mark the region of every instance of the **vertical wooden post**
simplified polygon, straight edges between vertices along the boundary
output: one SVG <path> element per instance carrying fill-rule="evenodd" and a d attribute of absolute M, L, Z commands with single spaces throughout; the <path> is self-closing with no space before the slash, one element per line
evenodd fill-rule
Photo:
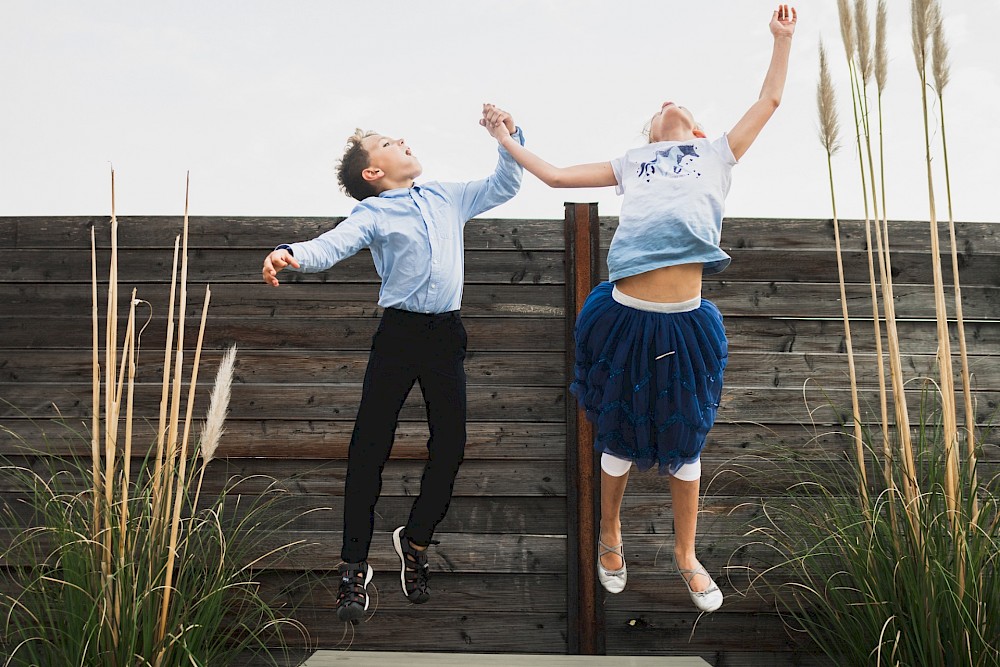
<path fill-rule="evenodd" d="M 566 246 L 565 262 L 566 382 L 567 478 L 568 647 L 569 654 L 601 655 L 605 653 L 603 605 L 598 604 L 598 583 L 596 578 L 597 540 L 596 530 L 599 513 L 598 479 L 593 446 L 593 428 L 567 387 L 574 377 L 575 354 L 574 331 L 576 317 L 599 278 L 599 233 L 597 204 L 565 203 L 564 231 Z"/>

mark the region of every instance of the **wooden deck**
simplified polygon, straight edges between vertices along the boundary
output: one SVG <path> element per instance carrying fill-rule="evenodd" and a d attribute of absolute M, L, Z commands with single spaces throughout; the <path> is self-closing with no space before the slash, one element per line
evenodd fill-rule
<path fill-rule="evenodd" d="M 463 653 L 459 654 L 439 653 L 358 652 L 353 651 L 319 651 L 303 663 L 302 667 L 335 667 L 343 665 L 354 667 L 387 667 L 398 665 L 409 667 L 508 667 L 515 664 L 521 667 L 583 667 L 600 665 L 604 667 L 709 667 L 709 663 L 698 657 L 574 656 L 558 656 L 534 654 L 503 654 Z"/>

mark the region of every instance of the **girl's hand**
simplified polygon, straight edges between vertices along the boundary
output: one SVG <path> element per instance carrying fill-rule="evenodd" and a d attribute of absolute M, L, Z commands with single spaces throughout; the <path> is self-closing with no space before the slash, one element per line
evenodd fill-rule
<path fill-rule="evenodd" d="M 771 32 L 775 38 L 782 37 L 792 38 L 797 20 L 797 13 L 794 7 L 791 8 L 787 5 L 779 5 L 777 10 L 773 14 L 769 25 Z"/>
<path fill-rule="evenodd" d="M 510 114 L 498 108 L 494 104 L 485 103 L 483 106 L 483 117 L 480 121 L 480 125 L 486 128 L 491 135 L 499 141 L 512 134 L 516 131 L 516 127 Z"/>

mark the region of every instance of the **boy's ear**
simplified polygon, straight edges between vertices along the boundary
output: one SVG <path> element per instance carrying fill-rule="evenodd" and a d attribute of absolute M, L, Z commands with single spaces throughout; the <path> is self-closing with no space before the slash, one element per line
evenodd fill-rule
<path fill-rule="evenodd" d="M 384 177 L 385 173 L 381 169 L 374 167 L 367 167 L 362 171 L 362 175 L 363 179 L 369 182 L 373 182 L 378 180 Z"/>

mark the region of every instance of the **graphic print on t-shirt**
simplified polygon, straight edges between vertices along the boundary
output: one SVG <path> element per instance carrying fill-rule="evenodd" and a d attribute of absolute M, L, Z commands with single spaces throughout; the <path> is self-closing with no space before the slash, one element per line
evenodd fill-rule
<path fill-rule="evenodd" d="M 652 161 L 640 163 L 637 174 L 640 178 L 644 176 L 648 183 L 659 167 L 659 172 L 667 177 L 676 178 L 691 176 L 700 177 L 702 172 L 696 170 L 694 166 L 700 156 L 693 145 L 674 145 L 656 152 Z"/>

